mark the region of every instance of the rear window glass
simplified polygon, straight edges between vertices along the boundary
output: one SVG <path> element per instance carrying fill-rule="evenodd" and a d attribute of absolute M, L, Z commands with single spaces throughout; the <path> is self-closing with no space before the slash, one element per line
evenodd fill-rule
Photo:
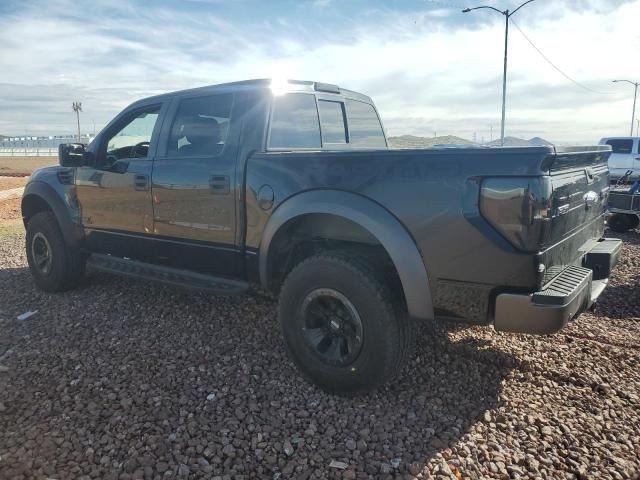
<path fill-rule="evenodd" d="M 378 117 L 372 105 L 366 103 L 353 100 L 347 100 L 346 105 L 349 129 L 350 142 L 354 147 L 367 148 L 386 148 L 386 144 L 383 131 Z"/>
<path fill-rule="evenodd" d="M 633 143 L 633 139 L 612 139 L 604 142 L 612 147 L 612 152 L 615 153 L 630 154 L 632 151 Z"/>
<path fill-rule="evenodd" d="M 340 102 L 319 100 L 318 104 L 319 110 L 322 133 L 322 138 L 324 143 L 335 143 L 346 144 L 346 132 L 345 128 L 343 104 Z"/>
<path fill-rule="evenodd" d="M 318 114 L 314 95 L 297 93 L 292 93 L 275 97 L 269 143 L 269 147 L 278 149 L 301 148 L 320 148 L 321 144 Z"/>

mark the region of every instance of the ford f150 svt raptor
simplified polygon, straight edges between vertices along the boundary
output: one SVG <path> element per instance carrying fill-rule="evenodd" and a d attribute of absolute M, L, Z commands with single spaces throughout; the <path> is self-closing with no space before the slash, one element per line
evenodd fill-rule
<path fill-rule="evenodd" d="M 279 296 L 278 314 L 289 355 L 306 377 L 330 392 L 350 394 L 369 390 L 391 378 L 403 364 L 415 333 L 413 323 L 438 317 L 494 326 L 496 330 L 542 334 L 553 333 L 594 303 L 603 290 L 620 251 L 620 241 L 603 238 L 605 209 L 609 185 L 607 162 L 610 146 L 563 149 L 551 147 L 390 150 L 376 108 L 369 97 L 331 84 L 297 81 L 275 84 L 268 80 L 254 80 L 170 93 L 134 102 L 106 126 L 89 145 L 69 144 L 60 146 L 60 165 L 37 170 L 26 187 L 22 202 L 28 261 L 36 286 L 46 291 L 63 291 L 79 284 L 86 264 L 109 272 L 208 290 L 215 294 L 237 294 L 256 282 Z"/>

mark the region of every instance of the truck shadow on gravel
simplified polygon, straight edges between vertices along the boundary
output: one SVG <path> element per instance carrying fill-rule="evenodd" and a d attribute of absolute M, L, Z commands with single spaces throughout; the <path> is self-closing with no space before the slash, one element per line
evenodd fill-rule
<path fill-rule="evenodd" d="M 157 467 L 191 472 L 189 478 L 207 478 L 206 473 L 257 473 L 259 477 L 282 471 L 283 479 L 311 470 L 327 471 L 330 477 L 341 472 L 327 467 L 332 460 L 342 461 L 372 475 L 413 471 L 459 440 L 486 411 L 498 407 L 502 382 L 518 364 L 514 356 L 476 338 L 452 342 L 444 325 L 422 327 L 414 354 L 397 380 L 370 395 L 349 399 L 329 395 L 304 381 L 286 356 L 275 316 L 276 301 L 260 292 L 233 298 L 222 298 L 93 273 L 79 290 L 51 296 L 34 290 L 27 268 L 0 270 L 0 289 L 12 288 L 11 305 L 5 308 L 3 347 L 14 350 L 3 362 L 10 368 L 2 380 L 0 424 L 6 433 L 0 439 L 3 461 L 0 477 L 7 466 L 49 465 L 48 475 L 73 476 L 70 465 L 79 465 L 80 471 L 98 470 L 101 478 L 148 466 L 158 472 Z M 29 307 L 41 313 L 21 323 L 14 317 Z M 70 445 L 81 445 L 92 443 L 91 457 L 78 455 Z"/>

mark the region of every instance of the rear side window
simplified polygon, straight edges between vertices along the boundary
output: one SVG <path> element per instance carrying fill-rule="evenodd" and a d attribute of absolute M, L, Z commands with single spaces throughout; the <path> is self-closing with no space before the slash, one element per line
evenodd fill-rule
<path fill-rule="evenodd" d="M 612 153 L 630 154 L 632 151 L 633 143 L 633 139 L 611 139 L 604 142 L 612 147 Z"/>
<path fill-rule="evenodd" d="M 274 97 L 274 103 L 269 142 L 269 148 L 278 149 L 313 148 L 321 148 L 319 121 L 315 98 L 313 94 L 290 93 Z"/>
<path fill-rule="evenodd" d="M 341 102 L 319 100 L 318 104 L 322 133 L 322 139 L 324 144 L 346 144 L 347 141 L 346 136 L 344 107 Z"/>
<path fill-rule="evenodd" d="M 346 104 L 349 132 L 350 143 L 357 148 L 386 148 L 386 144 L 381 124 L 376 112 L 372 105 L 366 103 L 353 100 L 347 100 Z"/>
<path fill-rule="evenodd" d="M 224 148 L 229 129 L 233 99 L 233 94 L 220 94 L 207 96 L 190 98 L 181 101 L 172 126 L 168 142 L 167 155 L 183 157 L 210 156 L 215 156 L 221 153 Z"/>

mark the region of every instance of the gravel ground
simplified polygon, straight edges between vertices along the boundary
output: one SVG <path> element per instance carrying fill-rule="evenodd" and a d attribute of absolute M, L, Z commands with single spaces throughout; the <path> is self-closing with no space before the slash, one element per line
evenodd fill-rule
<path fill-rule="evenodd" d="M 452 324 L 423 328 L 413 359 L 396 382 L 372 395 L 354 399 L 332 398 L 303 381 L 286 357 L 275 319 L 275 301 L 258 291 L 240 298 L 220 298 L 93 273 L 79 290 L 54 296 L 35 291 L 28 273 L 23 248 L 24 238 L 17 228 L 0 231 L 0 391 L 0 478 L 103 478 L 108 479 L 225 478 L 433 478 L 640 478 L 640 240 L 638 232 L 627 234 L 622 260 L 595 314 L 584 314 L 561 333 L 547 337 L 501 334 L 480 326 L 464 330 Z M 39 312 L 22 322 L 16 316 L 32 309 Z"/>

